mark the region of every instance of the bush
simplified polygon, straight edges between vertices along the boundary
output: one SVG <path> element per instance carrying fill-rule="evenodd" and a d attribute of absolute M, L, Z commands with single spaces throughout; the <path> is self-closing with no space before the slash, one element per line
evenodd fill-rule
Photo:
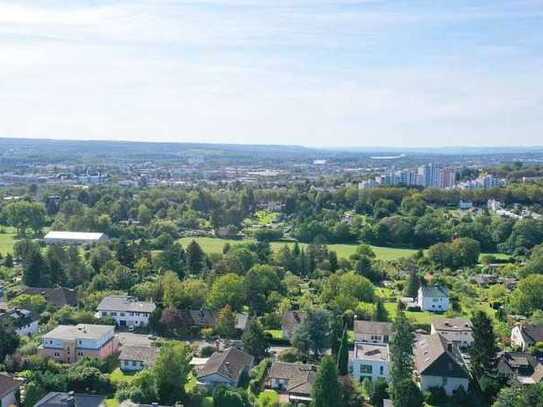
<path fill-rule="evenodd" d="M 444 389 L 441 387 L 431 387 L 425 395 L 425 399 L 428 404 L 435 405 L 440 405 L 445 403 L 449 400 L 446 394 Z"/>
<path fill-rule="evenodd" d="M 200 356 L 204 358 L 210 357 L 216 350 L 216 349 L 214 346 L 210 345 L 205 345 L 207 346 L 202 347 L 200 351 Z"/>
<path fill-rule="evenodd" d="M 290 348 L 283 351 L 278 355 L 278 359 L 283 362 L 292 363 L 296 362 L 297 360 L 297 352 L 294 348 Z"/>

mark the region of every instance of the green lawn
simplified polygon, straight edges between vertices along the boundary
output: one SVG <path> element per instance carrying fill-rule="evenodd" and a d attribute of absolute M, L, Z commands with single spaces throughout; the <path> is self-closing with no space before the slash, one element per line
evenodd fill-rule
<path fill-rule="evenodd" d="M 267 330 L 266 333 L 269 333 L 274 339 L 279 340 L 283 339 L 283 331 L 280 329 L 274 329 L 272 330 Z"/>
<path fill-rule="evenodd" d="M 0 253 L 3 255 L 8 254 L 6 253 L 12 252 L 13 246 L 15 239 L 15 233 L 8 229 L 5 230 L 9 233 L 0 233 Z"/>
<path fill-rule="evenodd" d="M 180 239 L 181 245 L 186 246 L 193 240 L 196 240 L 206 253 L 222 253 L 223 247 L 226 242 L 232 245 L 243 243 L 250 243 L 255 241 L 251 239 L 243 240 L 224 239 L 208 237 L 198 237 L 196 238 L 189 237 Z M 413 255 L 417 251 L 414 249 L 409 249 L 385 247 L 370 246 L 375 253 L 377 258 L 383 260 L 392 260 Z M 347 258 L 356 252 L 357 245 L 353 244 L 331 244 L 327 246 L 331 250 L 335 251 L 340 258 Z M 271 242 L 272 250 L 276 251 L 286 244 L 292 246 L 294 242 Z M 511 256 L 501 253 L 481 253 L 481 257 L 488 254 L 494 256 L 499 259 L 507 259 Z M 300 246 L 304 247 L 308 245 L 301 243 Z"/>
<path fill-rule="evenodd" d="M 419 325 L 430 325 L 433 318 L 441 316 L 430 312 L 419 311 L 421 312 L 406 311 L 405 314 L 411 323 Z M 389 302 L 384 304 L 387 311 L 389 315 L 389 319 L 392 320 L 395 318 L 397 306 L 397 303 L 393 302 Z"/>
<path fill-rule="evenodd" d="M 206 253 L 222 253 L 222 250 L 225 243 L 230 243 L 231 245 L 250 242 L 254 242 L 254 240 L 240 240 L 222 239 L 207 237 L 189 238 L 183 238 L 180 240 L 182 245 L 185 246 L 193 240 L 197 241 Z M 395 259 L 412 255 L 416 252 L 416 250 L 410 249 L 402 249 L 382 247 L 371 246 L 375 253 L 377 258 L 385 260 Z M 328 246 L 328 248 L 337 252 L 339 257 L 346 257 L 346 258 L 355 253 L 357 245 L 341 244 L 332 244 Z M 271 245 L 274 251 L 278 250 L 286 244 L 291 246 L 295 243 L 289 242 L 272 242 Z M 307 244 L 300 244 L 301 247 L 305 247 Z"/>

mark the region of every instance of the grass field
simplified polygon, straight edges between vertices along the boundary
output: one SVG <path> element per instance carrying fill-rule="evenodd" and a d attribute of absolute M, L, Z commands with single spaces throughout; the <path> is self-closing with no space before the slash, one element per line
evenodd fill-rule
<path fill-rule="evenodd" d="M 254 240 L 237 240 L 221 239 L 206 237 L 201 237 L 197 238 L 181 238 L 181 243 L 184 247 L 192 240 L 196 240 L 206 253 L 222 253 L 222 250 L 225 243 L 230 243 L 231 245 L 250 242 L 254 242 Z M 396 259 L 402 257 L 406 257 L 414 254 L 417 250 L 409 249 L 402 249 L 382 247 L 371 246 L 375 253 L 377 258 L 385 260 Z M 328 248 L 337 252 L 338 256 L 347 258 L 351 255 L 355 253 L 357 245 L 339 244 L 332 244 L 327 246 Z M 278 250 L 286 244 L 291 246 L 295 243 L 289 242 L 272 242 L 271 245 L 274 251 Z M 301 248 L 307 245 L 305 244 L 300 244 Z"/>
<path fill-rule="evenodd" d="M 207 237 L 199 237 L 197 238 L 182 238 L 181 243 L 184 247 L 193 240 L 197 241 L 206 253 L 222 253 L 223 247 L 226 242 L 232 245 L 247 242 L 254 242 L 254 240 L 236 240 L 222 239 Z M 391 260 L 410 256 L 417 252 L 415 249 L 408 249 L 385 247 L 371 246 L 378 259 L 385 260 Z M 329 244 L 328 248 L 336 252 L 339 257 L 346 258 L 355 253 L 357 245 L 347 244 Z M 278 250 L 286 244 L 291 246 L 295 243 L 287 242 L 272 242 L 271 245 L 274 251 Z M 483 253 L 480 255 L 491 254 L 499 259 L 506 259 L 510 257 L 505 254 Z M 300 244 L 301 248 L 307 244 Z"/>
<path fill-rule="evenodd" d="M 3 255 L 13 251 L 12 250 L 15 238 L 15 233 L 8 229 L 7 230 L 5 230 L 9 233 L 0 233 L 0 253 Z"/>

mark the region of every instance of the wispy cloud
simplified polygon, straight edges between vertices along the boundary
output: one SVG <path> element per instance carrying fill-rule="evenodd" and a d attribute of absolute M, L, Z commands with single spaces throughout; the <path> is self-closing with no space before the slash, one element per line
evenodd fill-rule
<path fill-rule="evenodd" d="M 543 124 L 543 87 L 539 79 L 543 66 L 543 1 L 534 0 L 515 1 L 489 0 L 476 2 L 435 0 L 402 2 L 381 0 L 226 0 L 38 1 L 0 1 L 0 136 L 279 143 L 317 145 L 536 144 Z"/>

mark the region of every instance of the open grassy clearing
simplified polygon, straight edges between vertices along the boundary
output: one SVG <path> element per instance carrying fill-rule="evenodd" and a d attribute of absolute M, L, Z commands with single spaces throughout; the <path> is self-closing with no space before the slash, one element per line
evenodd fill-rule
<path fill-rule="evenodd" d="M 195 238 L 187 237 L 180 240 L 182 245 L 186 246 L 193 240 L 197 241 L 206 253 L 221 253 L 226 242 L 232 245 L 243 243 L 251 243 L 255 240 L 243 240 L 223 239 L 207 237 L 199 237 Z M 371 246 L 378 259 L 385 260 L 392 260 L 413 255 L 417 251 L 414 249 L 409 249 L 385 247 Z M 357 245 L 351 244 L 329 244 L 328 248 L 336 252 L 339 257 L 346 258 L 355 253 Z M 294 242 L 271 242 L 272 250 L 276 251 L 285 245 L 293 246 Z M 499 259 L 507 259 L 509 256 L 505 254 L 490 254 Z M 301 243 L 300 246 L 304 247 L 308 245 Z M 481 253 L 482 256 L 490 253 Z"/>
<path fill-rule="evenodd" d="M 0 253 L 3 255 L 12 252 L 13 247 L 15 240 L 16 235 L 14 231 L 10 228 L 4 228 L 3 230 L 7 233 L 0 233 Z"/>
<path fill-rule="evenodd" d="M 242 240 L 222 239 L 206 237 L 198 237 L 196 238 L 183 238 L 180 240 L 182 245 L 186 246 L 193 240 L 197 241 L 206 253 L 222 253 L 224 244 L 228 243 L 232 245 L 243 243 L 247 243 L 256 242 L 253 240 Z M 409 256 L 415 253 L 417 250 L 391 248 L 371 246 L 379 259 L 386 260 Z M 332 244 L 327 247 L 337 252 L 338 256 L 347 258 L 351 255 L 355 253 L 357 245 L 341 244 Z M 272 250 L 277 251 L 285 245 L 293 246 L 294 242 L 271 242 Z M 301 243 L 300 246 L 304 247 L 308 245 Z"/>

